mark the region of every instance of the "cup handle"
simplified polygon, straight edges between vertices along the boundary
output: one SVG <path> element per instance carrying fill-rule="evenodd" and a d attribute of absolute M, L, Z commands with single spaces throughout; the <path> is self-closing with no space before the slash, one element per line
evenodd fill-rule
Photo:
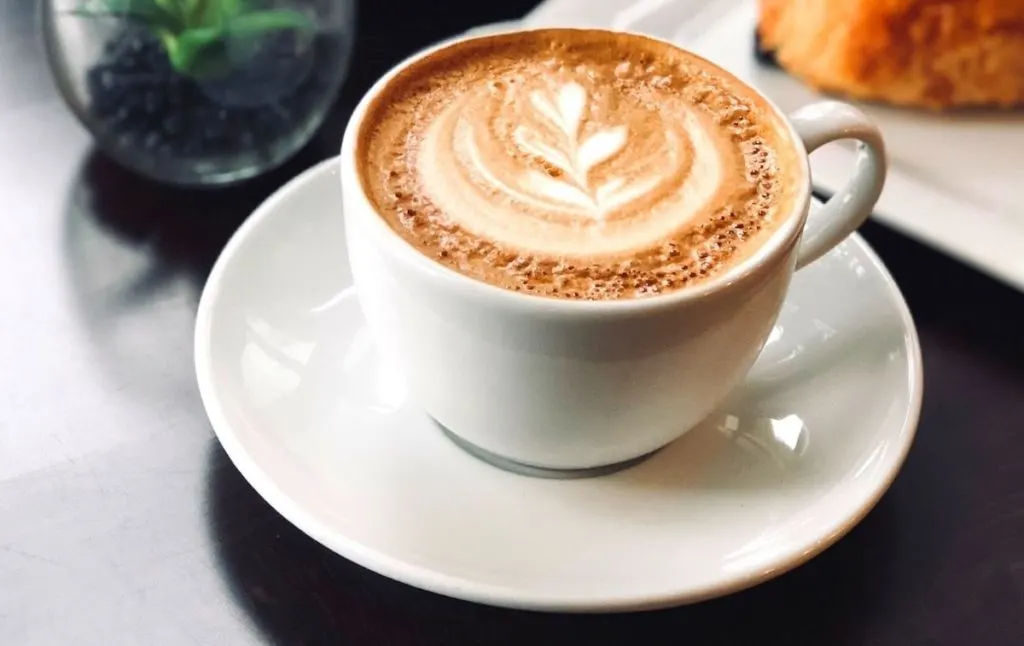
<path fill-rule="evenodd" d="M 811 212 L 805 225 L 798 251 L 796 268 L 799 269 L 818 259 L 854 232 L 870 215 L 881 193 L 884 183 L 887 165 L 885 147 L 881 133 L 860 110 L 850 105 L 833 101 L 825 101 L 803 107 L 789 117 L 796 132 L 802 140 L 808 154 L 827 143 L 844 139 L 854 139 L 860 142 L 851 179 L 820 208 Z"/>

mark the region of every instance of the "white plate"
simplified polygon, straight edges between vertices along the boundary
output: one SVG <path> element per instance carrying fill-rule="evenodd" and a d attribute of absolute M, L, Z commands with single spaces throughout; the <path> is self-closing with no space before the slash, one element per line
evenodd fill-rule
<path fill-rule="evenodd" d="M 753 585 L 798 565 L 830 545 L 860 520 L 887 489 L 911 446 L 921 403 L 921 362 L 915 328 L 897 287 L 872 251 L 856 237 L 797 275 L 784 311 L 760 361 L 732 400 L 702 425 L 640 465 L 607 477 L 567 481 L 536 479 L 495 469 L 458 449 L 407 398 L 403 383 L 380 364 L 366 333 L 346 263 L 341 191 L 334 160 L 309 170 L 276 193 L 239 229 L 216 263 L 202 297 L 196 327 L 195 359 L 201 395 L 217 436 L 244 477 L 283 516 L 326 547 L 385 576 L 454 597 L 511 607 L 575 611 L 630 610 L 691 602 Z"/>
<path fill-rule="evenodd" d="M 1024 290 L 1024 202 L 1021 191 L 1024 173 L 1024 113 L 935 115 L 919 111 L 864 104 L 859 105 L 884 130 L 891 158 L 890 176 L 874 217 L 1018 288 Z M 767 95 L 787 112 L 823 97 L 780 70 L 759 63 L 753 56 L 753 37 L 756 21 L 755 0 L 608 0 L 597 6 L 586 0 L 546 0 L 523 21 L 528 26 L 577 25 L 627 28 L 674 41 L 727 68 Z M 833 144 L 811 156 L 815 185 L 827 192 L 834 192 L 848 177 L 853 161 L 853 149 Z"/>

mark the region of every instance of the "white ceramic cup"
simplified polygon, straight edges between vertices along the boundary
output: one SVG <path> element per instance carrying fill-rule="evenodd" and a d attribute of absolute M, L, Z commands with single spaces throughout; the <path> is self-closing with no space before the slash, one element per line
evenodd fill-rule
<path fill-rule="evenodd" d="M 758 355 L 780 312 L 793 272 L 823 255 L 854 231 L 868 217 L 882 189 L 886 170 L 885 148 L 879 130 L 857 109 L 835 101 L 810 105 L 786 119 L 795 146 L 803 149 L 795 172 L 803 178 L 794 211 L 752 256 L 716 277 L 675 292 L 637 299 L 590 301 L 548 298 L 509 291 L 466 277 L 421 254 L 388 226 L 364 192 L 358 173 L 355 143 L 370 100 L 405 66 L 442 48 L 460 46 L 450 41 L 409 58 L 379 81 L 356 108 L 343 138 L 340 171 L 349 258 L 360 304 L 381 353 L 405 375 L 410 394 L 424 411 L 478 454 L 543 469 L 579 470 L 627 462 L 653 452 L 685 433 L 712 412 L 744 377 Z M 824 144 L 841 139 L 859 140 L 860 150 L 848 184 L 810 217 L 811 185 L 807 154 Z"/>

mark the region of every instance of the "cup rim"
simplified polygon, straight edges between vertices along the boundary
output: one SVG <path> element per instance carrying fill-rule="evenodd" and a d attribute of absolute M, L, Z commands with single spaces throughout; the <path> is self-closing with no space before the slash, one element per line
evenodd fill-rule
<path fill-rule="evenodd" d="M 811 196 L 809 160 L 805 145 L 787 115 L 771 98 L 724 68 L 700 55 L 668 40 L 635 31 L 593 27 L 522 27 L 497 32 L 458 36 L 438 42 L 411 55 L 396 64 L 377 80 L 363 96 L 353 111 L 344 131 L 341 152 L 341 179 L 344 193 L 355 191 L 360 204 L 373 214 L 367 231 L 406 266 L 489 304 L 537 311 L 577 313 L 643 313 L 690 304 L 747 282 L 797 244 L 808 217 Z M 462 44 L 531 32 L 592 32 L 628 35 L 656 42 L 684 52 L 731 79 L 762 100 L 786 130 L 800 168 L 795 184 L 798 192 L 785 219 L 753 253 L 719 274 L 693 285 L 663 293 L 633 298 L 591 300 L 562 298 L 514 291 L 465 275 L 423 254 L 389 226 L 366 192 L 355 163 L 356 145 L 369 106 L 393 78 L 412 65 L 436 53 Z M 359 217 L 352 213 L 345 213 L 346 218 Z"/>

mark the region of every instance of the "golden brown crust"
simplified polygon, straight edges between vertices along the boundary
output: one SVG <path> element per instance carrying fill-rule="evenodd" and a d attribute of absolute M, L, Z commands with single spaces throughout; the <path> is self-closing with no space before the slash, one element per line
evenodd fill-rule
<path fill-rule="evenodd" d="M 1009 107 L 1024 104 L 1024 0 L 760 0 L 759 35 L 764 49 L 772 50 L 783 68 L 819 90 L 860 99 L 936 109 L 976 106 Z"/>

